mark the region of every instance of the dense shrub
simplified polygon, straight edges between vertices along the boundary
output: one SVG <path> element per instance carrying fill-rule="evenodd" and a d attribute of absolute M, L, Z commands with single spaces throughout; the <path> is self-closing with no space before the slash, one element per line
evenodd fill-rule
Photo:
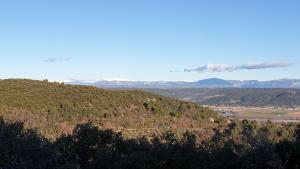
<path fill-rule="evenodd" d="M 169 132 L 151 139 L 141 138 L 127 140 L 122 137 L 121 133 L 116 133 L 109 130 L 100 130 L 96 127 L 90 124 L 82 124 L 77 126 L 74 130 L 72 134 L 62 136 L 53 143 L 42 137 L 32 130 L 25 130 L 21 123 L 8 123 L 0 118 L 0 168 L 7 169 L 19 168 L 42 169 L 82 169 L 138 169 L 142 168 L 151 169 L 195 169 L 202 168 L 217 169 L 222 168 L 238 169 L 243 168 L 248 169 L 263 169 L 267 168 L 282 169 L 295 169 L 299 168 L 300 139 L 295 139 L 300 135 L 290 136 L 284 139 L 276 133 L 270 133 L 265 131 L 269 130 L 269 124 L 256 127 L 256 123 L 245 121 L 239 123 L 237 122 L 227 128 L 225 131 L 217 133 L 214 138 L 202 144 L 196 144 L 196 136 L 190 133 L 186 133 L 181 139 L 177 138 L 174 133 Z M 260 138 L 261 134 L 266 134 L 265 141 Z"/>
<path fill-rule="evenodd" d="M 39 81 L 15 79 L 0 80 L 0 115 L 7 119 L 24 121 L 25 127 L 32 128 L 36 128 L 44 135 L 48 137 L 55 138 L 64 133 L 70 133 L 77 124 L 90 122 L 95 125 L 110 128 L 153 128 L 174 126 L 172 128 L 205 127 L 208 123 L 208 119 L 212 117 L 216 119 L 218 118 L 215 112 L 191 102 L 184 102 L 136 90 L 109 90 L 86 86 L 68 85 L 57 83 L 50 83 L 46 81 Z M 198 118 L 191 118 L 196 115 Z M 172 119 L 171 116 L 178 117 Z"/>

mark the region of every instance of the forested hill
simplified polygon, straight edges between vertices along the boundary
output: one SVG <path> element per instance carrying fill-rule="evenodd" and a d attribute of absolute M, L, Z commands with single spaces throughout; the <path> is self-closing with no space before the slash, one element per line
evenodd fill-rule
<path fill-rule="evenodd" d="M 50 83 L 46 81 L 16 80 L 0 80 L 0 168 L 7 169 L 17 168 L 44 169 L 68 169 L 72 168 L 107 169 L 138 169 L 142 168 L 155 169 L 192 169 L 205 168 L 218 169 L 222 168 L 233 169 L 299 169 L 300 145 L 300 127 L 296 124 L 277 124 L 269 122 L 263 123 L 245 120 L 241 121 L 237 120 L 228 121 L 217 116 L 215 112 L 193 103 L 180 101 L 140 91 L 112 90 L 107 90 L 91 87 L 75 86 L 56 83 Z M 142 135 L 126 136 L 126 130 L 116 131 L 115 128 L 135 129 L 142 130 Z M 158 133 L 148 136 L 144 128 L 157 129 Z M 187 129 L 180 135 L 178 129 Z"/>
<path fill-rule="evenodd" d="M 197 127 L 207 124 L 211 117 L 217 118 L 216 113 L 208 109 L 193 103 L 185 102 L 160 96 L 137 90 L 114 90 L 100 89 L 95 87 L 72 85 L 67 85 L 60 83 L 50 83 L 47 81 L 39 81 L 16 79 L 9 79 L 7 80 L 0 80 L 0 115 L 7 119 L 24 121 L 26 126 L 30 128 L 36 128 L 49 137 L 55 137 L 59 134 L 72 131 L 74 126 L 80 123 L 91 122 L 95 125 L 106 128 L 162 128 L 166 127 L 177 128 L 184 128 Z"/>

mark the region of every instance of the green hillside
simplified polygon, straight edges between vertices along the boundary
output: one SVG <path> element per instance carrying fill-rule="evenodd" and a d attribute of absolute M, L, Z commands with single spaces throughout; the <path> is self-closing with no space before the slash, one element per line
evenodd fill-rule
<path fill-rule="evenodd" d="M 121 129 L 126 128 L 130 129 L 141 128 L 194 128 L 207 126 L 210 118 L 218 119 L 217 114 L 210 110 L 193 103 L 180 101 L 136 90 L 110 90 L 100 89 L 93 87 L 68 85 L 57 83 L 50 83 L 46 81 L 40 81 L 14 79 L 0 80 L 0 115 L 9 120 L 15 120 L 24 121 L 27 128 L 36 128 L 49 137 L 56 137 L 62 133 L 70 133 L 75 125 L 79 123 L 91 122 L 94 125 L 105 128 Z"/>
<path fill-rule="evenodd" d="M 66 85 L 58 83 L 50 83 L 46 81 L 18 80 L 0 80 L 0 168 L 7 169 L 19 168 L 42 169 L 71 169 L 75 168 L 90 169 L 120 169 L 138 169 L 142 168 L 155 169 L 192 169 L 205 168 L 218 169 L 222 168 L 239 169 L 243 168 L 248 169 L 280 169 L 299 168 L 300 136 L 300 126 L 296 124 L 279 124 L 268 122 L 261 123 L 254 121 L 242 120 L 233 120 L 228 123 L 225 119 L 218 117 L 216 113 L 195 103 L 180 101 L 140 91 L 112 90 L 99 89 L 92 87 Z M 147 129 L 155 129 L 154 135 L 146 135 L 152 133 Z M 140 135 L 133 132 L 140 131 Z M 24 124 L 17 121 L 24 121 Z"/>

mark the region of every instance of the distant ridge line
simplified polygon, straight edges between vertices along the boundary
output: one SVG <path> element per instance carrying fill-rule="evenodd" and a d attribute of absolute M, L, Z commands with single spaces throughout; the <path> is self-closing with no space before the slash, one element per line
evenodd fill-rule
<path fill-rule="evenodd" d="M 115 80 L 104 80 L 96 81 L 76 80 L 74 79 L 66 81 L 67 84 L 87 85 L 104 88 L 157 88 L 161 89 L 176 88 L 300 88 L 300 79 L 283 79 L 266 81 L 250 80 L 227 80 L 215 78 L 211 78 L 209 79 L 205 79 L 193 82 L 177 81 L 137 81 Z"/>

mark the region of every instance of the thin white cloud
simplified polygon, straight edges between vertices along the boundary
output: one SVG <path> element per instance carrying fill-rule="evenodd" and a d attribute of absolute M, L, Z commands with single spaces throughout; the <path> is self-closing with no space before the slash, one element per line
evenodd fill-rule
<path fill-rule="evenodd" d="M 223 64 L 206 64 L 208 65 L 204 65 L 196 68 L 188 69 L 183 70 L 186 72 L 224 72 L 228 71 L 226 72 L 233 71 L 235 69 L 234 66 L 227 65 Z"/>
<path fill-rule="evenodd" d="M 287 62 L 260 62 L 258 63 L 254 63 L 239 65 L 238 66 L 222 64 L 209 64 L 198 67 L 197 68 L 187 69 L 183 70 L 186 72 L 201 72 L 199 73 L 208 72 L 229 72 L 241 70 L 250 70 L 265 69 L 278 68 L 282 68 L 289 67 L 291 64 Z"/>
<path fill-rule="evenodd" d="M 281 68 L 290 66 L 291 64 L 287 62 L 262 62 L 258 63 L 246 64 L 238 67 L 238 69 L 260 69 L 275 68 Z"/>
<path fill-rule="evenodd" d="M 71 60 L 71 58 L 69 57 L 54 57 L 52 58 L 48 58 L 43 61 L 51 63 L 56 62 L 66 62 Z"/>

